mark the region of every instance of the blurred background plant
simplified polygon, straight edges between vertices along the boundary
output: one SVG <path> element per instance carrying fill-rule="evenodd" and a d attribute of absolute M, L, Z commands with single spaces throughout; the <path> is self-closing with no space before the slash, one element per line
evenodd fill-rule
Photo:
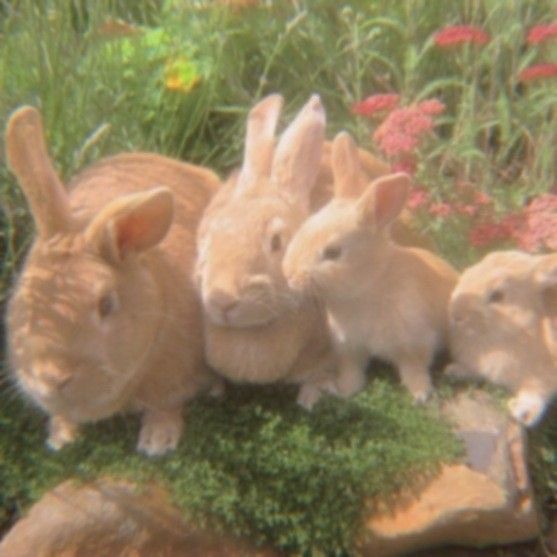
<path fill-rule="evenodd" d="M 3 129 L 9 113 L 24 102 L 38 106 L 43 112 L 50 151 L 65 179 L 90 162 L 122 150 L 150 150 L 213 167 L 223 175 L 240 160 L 246 111 L 261 97 L 276 90 L 286 96 L 285 122 L 313 91 L 320 94 L 327 110 L 329 138 L 344 128 L 354 134 L 360 144 L 414 175 L 415 186 L 408 202 L 420 226 L 434 236 L 442 253 L 460 268 L 476 260 L 489 249 L 517 246 L 532 252 L 557 248 L 557 12 L 554 0 L 463 0 L 390 2 L 385 0 L 219 0 L 0 0 L 0 124 Z M 31 224 L 23 198 L 5 164 L 3 137 L 0 141 L 0 303 L 4 298 L 30 238 Z M 556 431 L 545 428 L 536 441 L 544 487 L 554 492 L 557 481 Z"/>

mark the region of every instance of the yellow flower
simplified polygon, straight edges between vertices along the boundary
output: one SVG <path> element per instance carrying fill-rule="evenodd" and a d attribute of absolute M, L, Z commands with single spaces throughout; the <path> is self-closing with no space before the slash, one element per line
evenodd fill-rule
<path fill-rule="evenodd" d="M 188 93 L 201 82 L 201 76 L 197 73 L 197 69 L 193 62 L 185 56 L 180 56 L 166 61 L 164 76 L 164 83 L 167 90 Z"/>

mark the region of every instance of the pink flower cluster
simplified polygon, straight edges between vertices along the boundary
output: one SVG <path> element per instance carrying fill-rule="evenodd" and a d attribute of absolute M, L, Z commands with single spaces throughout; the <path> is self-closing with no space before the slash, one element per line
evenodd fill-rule
<path fill-rule="evenodd" d="M 455 222 L 463 223 L 468 231 L 468 240 L 473 247 L 484 248 L 499 244 L 513 245 L 521 249 L 532 252 L 546 249 L 557 250 L 557 192 L 541 195 L 535 198 L 521 210 L 500 217 L 490 196 L 468 183 L 457 183 L 449 199 L 434 198 L 427 189 L 416 185 L 410 192 L 407 203 L 408 209 L 439 219 L 459 219 Z M 423 139 L 434 130 L 436 117 L 445 111 L 445 105 L 435 97 L 407 106 L 401 106 L 401 97 L 397 93 L 370 95 L 352 106 L 352 113 L 371 118 L 379 116 L 384 117 L 373 134 L 373 139 L 378 148 L 389 160 L 394 171 L 404 171 L 411 175 L 416 173 L 418 162 L 418 149 Z M 434 36 L 435 45 L 444 48 L 467 43 L 484 46 L 491 40 L 489 34 L 480 27 L 469 25 L 454 25 L 440 30 Z M 518 81 L 526 82 L 548 78 L 557 77 L 557 63 L 547 62 L 532 65 L 522 70 L 517 77 Z M 557 39 L 557 22 L 532 27 L 527 34 L 526 43 L 531 46 L 553 39 Z"/>
<path fill-rule="evenodd" d="M 536 252 L 544 249 L 557 250 L 557 194 L 549 193 L 535 198 L 521 211 L 509 214 L 499 219 L 487 218 L 470 229 L 469 240 L 472 246 L 485 247 L 498 242 L 510 242 L 519 248 L 529 252 Z"/>
<path fill-rule="evenodd" d="M 392 110 L 373 134 L 373 138 L 380 150 L 388 157 L 413 154 L 423 136 L 432 131 L 434 124 L 433 117 L 443 112 L 445 107 L 438 99 L 430 99 L 413 105 Z"/>
<path fill-rule="evenodd" d="M 557 250 L 557 194 L 548 193 L 535 198 L 524 210 L 521 215 L 522 221 L 521 225 L 517 230 L 515 234 L 515 240 L 520 248 L 529 251 L 537 251 L 543 248 L 551 250 Z"/>
<path fill-rule="evenodd" d="M 417 186 L 411 190 L 407 203 L 408 208 L 412 210 L 419 209 L 425 210 L 429 215 L 443 219 L 453 216 L 461 216 L 473 219 L 476 218 L 482 218 L 491 212 L 492 208 L 492 200 L 488 195 L 467 184 L 457 186 L 457 194 L 458 200 L 444 201 L 432 200 L 430 194 L 425 188 Z"/>
<path fill-rule="evenodd" d="M 509 246 L 514 246 L 529 252 L 536 252 L 542 250 L 557 250 L 557 193 L 550 193 L 541 195 L 533 199 L 524 209 L 499 217 L 495 213 L 494 205 L 491 198 L 485 193 L 478 190 L 470 184 L 456 184 L 454 200 L 433 200 L 425 188 L 417 186 L 412 189 L 408 198 L 407 207 L 412 211 L 421 211 L 428 215 L 440 219 L 464 217 L 469 224 L 468 239 L 470 245 L 479 248 L 492 247 L 497 244 L 505 243 Z"/>

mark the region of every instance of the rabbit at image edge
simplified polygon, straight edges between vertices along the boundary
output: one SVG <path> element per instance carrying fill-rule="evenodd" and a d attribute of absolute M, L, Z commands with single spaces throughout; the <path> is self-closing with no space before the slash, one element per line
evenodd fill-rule
<path fill-rule="evenodd" d="M 126 409 L 143 413 L 137 449 L 153 456 L 175 448 L 183 429 L 182 407 L 185 400 L 219 385 L 203 361 L 202 321 L 197 297 L 189 282 L 195 253 L 195 233 L 201 214 L 220 182 L 211 171 L 148 153 L 123 154 L 102 160 L 76 176 L 65 191 L 48 157 L 40 114 L 34 108 L 24 107 L 14 112 L 7 126 L 7 159 L 28 201 L 38 231 L 8 304 L 7 325 L 10 368 L 20 390 L 49 414 L 49 446 L 58 449 L 75 438 L 80 424 L 100 420 Z"/>
<path fill-rule="evenodd" d="M 534 255 L 511 250 L 491 253 L 478 263 L 464 271 L 452 295 L 449 309 L 451 352 L 455 361 L 445 370 L 452 376 L 481 378 L 509 389 L 514 395 L 509 402 L 509 409 L 515 419 L 527 426 L 535 425 L 541 418 L 550 401 L 557 393 L 557 255 Z"/>
<path fill-rule="evenodd" d="M 409 176 L 399 173 L 377 179 L 369 185 L 361 170 L 356 145 L 347 133 L 341 133 L 334 139 L 332 157 L 336 197 L 306 221 L 289 244 L 283 263 L 284 273 L 292 290 L 312 292 L 325 303 L 334 344 L 340 360 L 340 372 L 336 387 L 340 396 L 349 396 L 361 390 L 365 383 L 365 367 L 370 356 L 380 357 L 393 363 L 397 368 L 403 383 L 418 401 L 425 401 L 431 389 L 429 369 L 435 354 L 446 346 L 448 339 L 448 299 L 457 280 L 457 273 L 450 265 L 432 253 L 422 249 L 399 246 L 390 239 L 390 226 L 403 209 L 409 189 Z"/>

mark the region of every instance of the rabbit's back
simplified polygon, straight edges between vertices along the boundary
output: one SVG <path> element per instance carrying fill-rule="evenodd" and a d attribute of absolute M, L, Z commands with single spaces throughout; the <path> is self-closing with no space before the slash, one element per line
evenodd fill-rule
<path fill-rule="evenodd" d="M 203 210 L 220 185 L 220 179 L 208 169 L 155 154 L 137 152 L 139 153 L 124 153 L 103 159 L 87 168 L 74 177 L 68 184 L 73 212 L 88 218 L 113 199 L 125 194 L 148 190 L 156 186 L 165 186 L 172 190 L 177 207 L 175 221 L 195 229 Z"/>

